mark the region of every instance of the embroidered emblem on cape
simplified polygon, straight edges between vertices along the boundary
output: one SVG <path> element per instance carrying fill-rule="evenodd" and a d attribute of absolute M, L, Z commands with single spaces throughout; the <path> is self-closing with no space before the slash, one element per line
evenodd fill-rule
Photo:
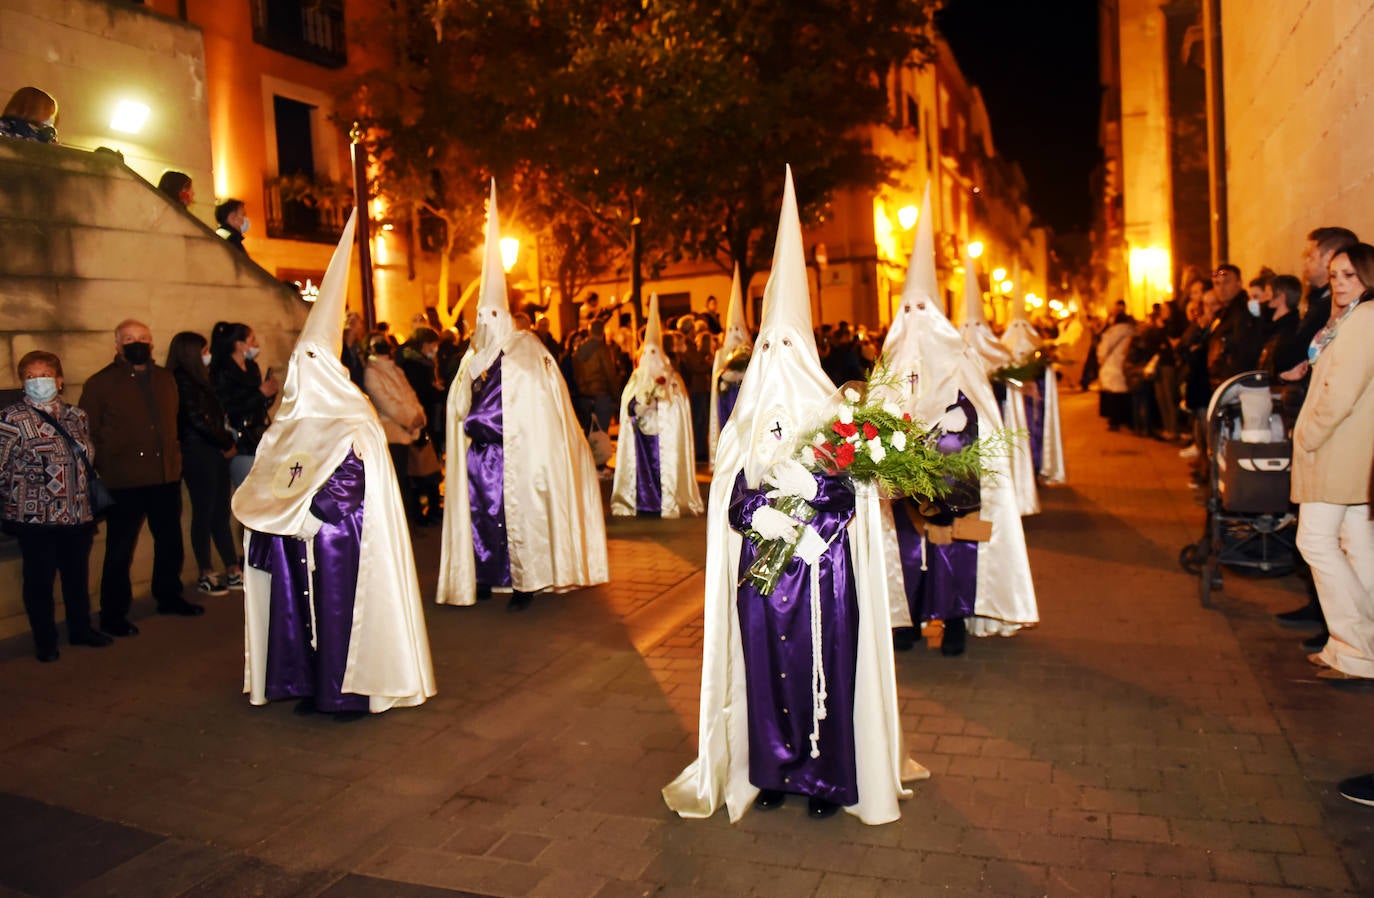
<path fill-rule="evenodd" d="M 775 406 L 764 414 L 759 420 L 753 439 L 753 451 L 758 460 L 767 464 L 783 457 L 791 446 L 795 433 L 795 427 L 789 412 L 780 406 Z"/>
<path fill-rule="evenodd" d="M 295 452 L 282 461 L 273 475 L 272 484 L 273 495 L 280 499 L 293 499 L 302 494 L 313 480 L 317 462 L 314 457 L 304 452 Z"/>

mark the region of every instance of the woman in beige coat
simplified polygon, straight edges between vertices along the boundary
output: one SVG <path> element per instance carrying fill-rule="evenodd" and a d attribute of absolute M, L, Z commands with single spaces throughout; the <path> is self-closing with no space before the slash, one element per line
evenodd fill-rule
<path fill-rule="evenodd" d="M 372 353 L 364 373 L 364 390 L 374 407 L 386 436 L 395 471 L 409 510 L 413 511 L 413 503 L 408 485 L 408 453 L 410 445 L 418 438 L 426 422 L 425 414 L 416 394 L 402 371 L 392 357 L 392 346 L 388 340 L 379 336 L 372 341 Z"/>
<path fill-rule="evenodd" d="M 1292 500 L 1300 505 L 1297 544 L 1311 570 L 1330 635 L 1325 648 L 1308 659 L 1325 670 L 1318 675 L 1329 679 L 1374 678 L 1374 528 L 1369 505 L 1371 461 L 1374 454 L 1374 246 L 1357 244 L 1331 258 L 1329 269 L 1332 292 L 1332 323 L 1335 331 L 1314 362 L 1312 384 L 1294 431 Z"/>

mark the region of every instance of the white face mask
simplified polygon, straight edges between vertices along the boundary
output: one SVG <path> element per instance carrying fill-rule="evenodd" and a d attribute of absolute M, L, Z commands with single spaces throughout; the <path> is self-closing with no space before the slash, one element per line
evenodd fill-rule
<path fill-rule="evenodd" d="M 251 223 L 249 217 L 245 215 L 242 220 L 240 228 L 240 233 L 245 235 L 249 232 Z"/>
<path fill-rule="evenodd" d="M 253 346 L 245 348 L 244 356 L 246 360 L 254 360 L 259 353 L 261 347 Z"/>
<path fill-rule="evenodd" d="M 207 352 L 202 354 L 201 358 L 204 366 L 209 367 L 212 361 L 212 355 Z"/>
<path fill-rule="evenodd" d="M 1247 308 L 1250 314 L 1254 317 L 1259 317 L 1261 314 L 1261 305 L 1260 301 L 1253 299 L 1247 300 Z"/>
<path fill-rule="evenodd" d="M 47 403 L 56 398 L 58 391 L 55 378 L 51 377 L 35 377 L 24 380 L 24 390 L 27 397 L 38 403 Z"/>

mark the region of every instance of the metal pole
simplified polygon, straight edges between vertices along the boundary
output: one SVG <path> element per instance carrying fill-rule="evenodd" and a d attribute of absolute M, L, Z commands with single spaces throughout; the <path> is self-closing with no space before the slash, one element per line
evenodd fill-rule
<path fill-rule="evenodd" d="M 377 321 L 370 240 L 370 217 L 367 186 L 367 154 L 361 143 L 362 133 L 360 126 L 355 122 L 350 132 L 351 144 L 350 150 L 353 164 L 353 183 L 358 220 L 357 231 L 357 241 L 362 293 L 363 315 L 365 326 L 369 333 L 375 330 Z"/>
<path fill-rule="evenodd" d="M 641 270 L 642 258 L 641 220 L 636 210 L 632 207 L 631 235 L 632 247 L 632 264 L 631 298 L 637 321 L 643 319 L 642 292 L 643 283 Z"/>

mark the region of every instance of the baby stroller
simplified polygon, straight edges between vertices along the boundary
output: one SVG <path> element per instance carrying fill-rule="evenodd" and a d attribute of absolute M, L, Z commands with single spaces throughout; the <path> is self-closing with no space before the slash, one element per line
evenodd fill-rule
<path fill-rule="evenodd" d="M 1220 385 L 1212 395 L 1207 414 L 1209 486 L 1203 539 L 1182 548 L 1179 560 L 1184 569 L 1199 576 L 1199 592 L 1202 605 L 1211 608 L 1211 593 L 1222 586 L 1221 568 L 1262 576 L 1283 576 L 1295 571 L 1300 558 L 1296 545 L 1296 516 L 1289 501 L 1292 446 L 1289 430 L 1278 411 L 1279 399 L 1266 372 L 1254 371 L 1234 376 Z"/>

